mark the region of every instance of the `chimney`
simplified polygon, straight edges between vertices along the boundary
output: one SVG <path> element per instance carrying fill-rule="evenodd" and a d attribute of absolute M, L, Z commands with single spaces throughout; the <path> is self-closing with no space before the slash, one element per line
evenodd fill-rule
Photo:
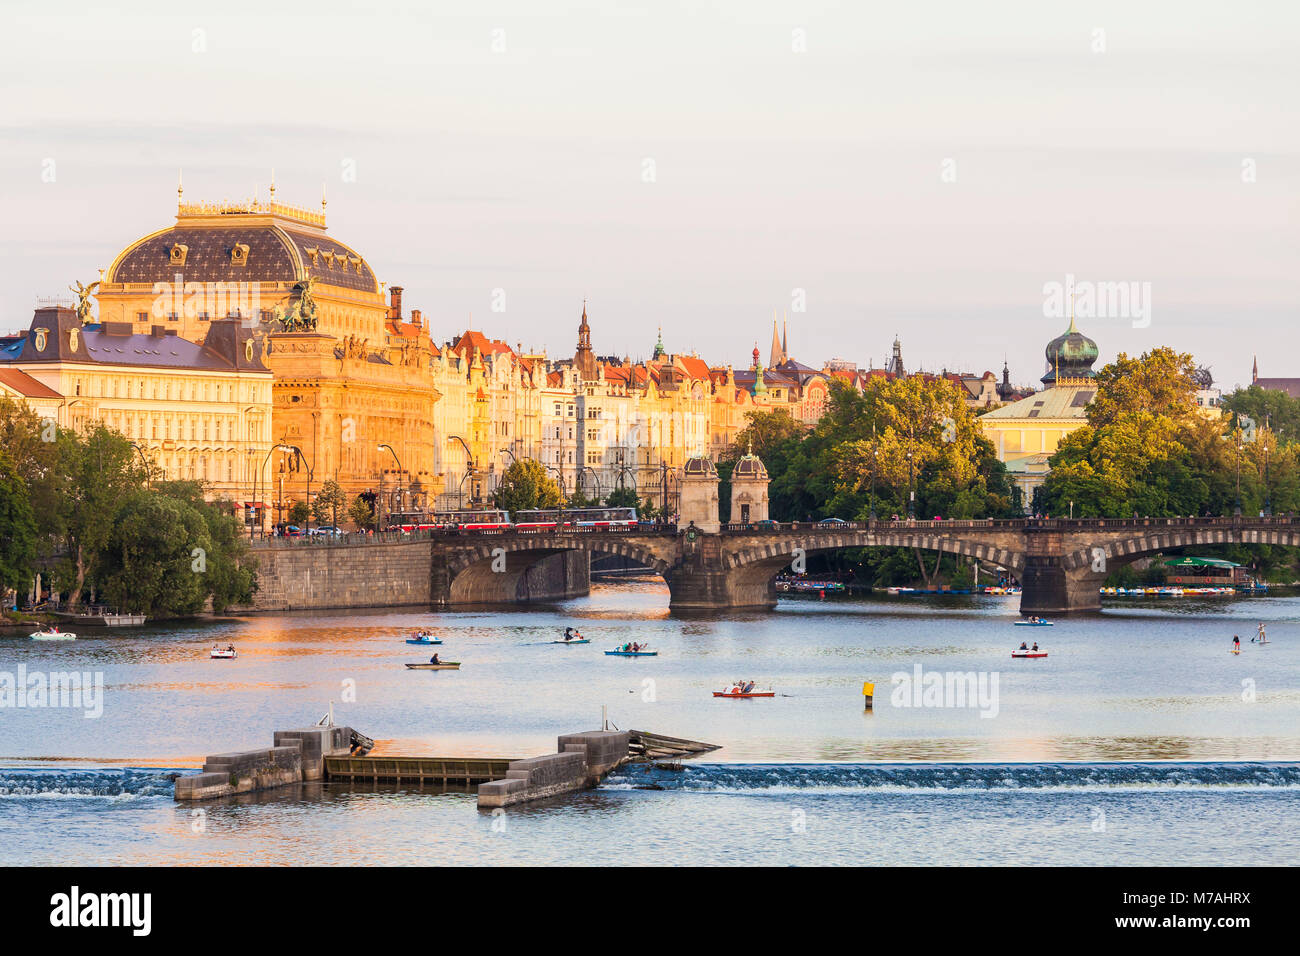
<path fill-rule="evenodd" d="M 415 310 L 413 309 L 411 313 L 411 322 L 418 327 L 422 327 L 422 314 L 421 310 Z"/>
<path fill-rule="evenodd" d="M 400 319 L 402 315 L 402 296 L 403 288 L 399 286 L 390 286 L 390 300 L 389 317 L 393 319 Z"/>
<path fill-rule="evenodd" d="M 165 326 L 155 324 L 152 326 L 150 334 L 153 337 L 161 337 L 165 336 L 168 330 Z"/>

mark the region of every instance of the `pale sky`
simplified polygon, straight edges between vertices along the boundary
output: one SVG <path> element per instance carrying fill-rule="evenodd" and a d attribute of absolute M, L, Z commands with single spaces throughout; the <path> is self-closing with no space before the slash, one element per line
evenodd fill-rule
<path fill-rule="evenodd" d="M 406 307 L 423 309 L 439 342 L 472 325 L 507 342 L 572 355 L 584 296 L 598 353 L 648 357 L 660 325 L 668 348 L 743 367 L 756 340 L 766 362 L 773 312 L 788 314 L 791 354 L 811 366 L 835 356 L 882 365 L 897 332 L 909 367 L 1000 373 L 1005 354 L 1016 382 L 1038 382 L 1044 344 L 1069 321 L 1044 316 L 1045 282 L 1149 282 L 1150 325 L 1113 317 L 1078 320 L 1108 359 L 1166 343 L 1193 352 L 1225 389 L 1247 381 L 1254 352 L 1264 376 L 1300 375 L 1300 108 L 1300 6 L 1285 2 L 1086 2 L 781 3 L 341 2 L 105 3 L 4 0 L 0 33 L 0 331 L 27 327 L 36 299 L 61 295 L 74 279 L 91 281 L 124 245 L 173 221 L 177 170 L 183 167 L 186 200 L 264 197 L 274 168 L 279 200 L 314 207 L 326 187 L 330 232 L 362 253 L 382 280 L 404 286 Z M 494 289 L 505 290 L 505 312 L 492 312 Z"/>

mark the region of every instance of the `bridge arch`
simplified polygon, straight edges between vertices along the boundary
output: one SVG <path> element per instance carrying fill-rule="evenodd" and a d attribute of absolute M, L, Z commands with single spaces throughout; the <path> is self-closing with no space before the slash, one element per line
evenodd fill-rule
<path fill-rule="evenodd" d="M 588 579 L 583 568 L 579 591 L 576 570 L 565 562 L 563 568 L 554 562 L 543 563 L 547 559 L 573 553 L 595 553 L 619 555 L 649 568 L 667 579 L 672 570 L 664 551 L 637 541 L 611 535 L 582 534 L 558 536 L 549 535 L 505 536 L 476 539 L 448 555 L 443 569 L 435 568 L 435 575 L 441 570 L 445 570 L 445 589 L 446 602 L 453 604 L 482 604 L 526 602 L 539 587 L 538 574 L 565 575 L 563 593 L 584 593 Z M 548 591 L 554 594 L 556 581 L 552 580 Z"/>
<path fill-rule="evenodd" d="M 1019 573 L 1024 567 L 1023 552 L 998 547 L 986 541 L 951 536 L 931 530 L 890 530 L 886 531 L 807 535 L 793 534 L 776 536 L 732 550 L 723 560 L 728 572 L 728 590 L 733 592 L 737 600 L 745 604 L 772 605 L 771 582 L 779 572 L 791 562 L 797 553 L 812 554 L 846 549 L 896 547 L 938 551 L 992 562 Z"/>
<path fill-rule="evenodd" d="M 1121 566 L 1154 554 L 1189 548 L 1222 545 L 1259 545 L 1300 546 L 1300 531 L 1283 528 L 1269 529 L 1223 526 L 1210 529 L 1154 530 L 1149 533 L 1135 536 L 1122 536 L 1074 550 L 1063 556 L 1061 562 L 1066 571 L 1096 569 L 1098 550 L 1105 559 L 1105 574 L 1114 566 Z"/>

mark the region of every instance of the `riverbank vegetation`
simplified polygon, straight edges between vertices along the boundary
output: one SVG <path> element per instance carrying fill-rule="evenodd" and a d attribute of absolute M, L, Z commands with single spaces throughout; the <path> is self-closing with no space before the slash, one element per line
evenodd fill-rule
<path fill-rule="evenodd" d="M 6 543 L 0 563 L 0 589 L 11 589 L 24 599 L 37 575 L 72 608 L 88 603 L 105 603 L 119 611 L 158 617 L 200 614 L 209 604 L 218 613 L 230 605 L 249 602 L 256 587 L 254 567 L 231 504 L 205 501 L 203 485 L 195 481 L 159 481 L 153 468 L 124 436 L 99 424 L 81 434 L 42 420 L 24 405 L 0 397 L 0 536 Z"/>

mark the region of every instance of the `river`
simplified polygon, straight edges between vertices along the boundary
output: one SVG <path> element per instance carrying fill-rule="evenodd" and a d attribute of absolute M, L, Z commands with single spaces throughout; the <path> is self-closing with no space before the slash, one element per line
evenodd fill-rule
<path fill-rule="evenodd" d="M 0 672 L 100 672 L 104 685 L 101 716 L 50 707 L 0 709 L 0 862 L 9 863 L 887 863 L 1285 863 L 1300 850 L 1300 605 L 1298 597 L 1110 599 L 1102 615 L 1058 620 L 1052 628 L 1014 628 L 1018 597 L 783 599 L 775 611 L 685 618 L 669 614 L 667 588 L 657 580 L 594 586 L 590 597 L 527 610 L 323 612 L 267 616 L 84 634 L 74 643 L 0 638 Z M 332 703 L 336 719 L 377 739 L 379 752 L 518 757 L 553 751 L 556 734 L 599 726 L 603 706 L 612 724 L 716 743 L 722 748 L 678 773 L 627 768 L 594 791 L 493 815 L 478 813 L 472 795 L 382 787 L 305 786 L 194 808 L 174 804 L 167 772 L 199 767 L 205 754 L 270 745 L 271 731 L 314 723 Z M 428 657 L 401 638 L 418 625 L 443 637 L 442 658 L 463 662 L 458 672 L 408 672 L 400 663 Z M 771 700 L 719 700 L 709 693 L 738 678 L 773 687 Z M 931 676 L 970 675 L 969 697 L 927 696 Z M 659 657 L 622 660 L 601 652 L 629 639 L 649 643 Z M 1036 637 L 1050 653 L 1045 660 L 1011 660 L 1011 647 Z M 571 622 L 594 642 L 570 648 L 549 643 Z M 209 660 L 212 643 L 237 645 L 237 661 Z M 875 707 L 863 709 L 863 680 L 876 682 Z M 1259 620 L 1269 628 L 1270 645 L 1250 644 Z M 1233 633 L 1243 638 L 1241 655 L 1228 653 Z"/>

